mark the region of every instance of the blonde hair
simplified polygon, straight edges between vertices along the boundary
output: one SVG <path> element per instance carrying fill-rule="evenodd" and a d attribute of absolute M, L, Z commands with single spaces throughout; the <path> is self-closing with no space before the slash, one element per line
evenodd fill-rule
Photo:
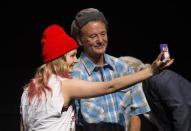
<path fill-rule="evenodd" d="M 28 88 L 28 93 L 29 103 L 31 103 L 32 99 L 36 96 L 40 102 L 41 99 L 40 98 L 43 93 L 46 95 L 46 90 L 51 92 L 51 88 L 46 84 L 48 84 L 48 80 L 51 74 L 55 74 L 60 76 L 63 77 L 70 78 L 69 72 L 69 68 L 67 63 L 66 62 L 66 55 L 63 56 L 58 58 L 48 63 L 44 64 L 38 68 L 37 69 L 33 79 L 31 79 L 31 81 L 24 87 Z"/>

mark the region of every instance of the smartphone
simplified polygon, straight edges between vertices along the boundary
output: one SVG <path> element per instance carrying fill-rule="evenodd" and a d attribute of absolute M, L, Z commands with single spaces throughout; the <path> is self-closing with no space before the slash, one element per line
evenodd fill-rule
<path fill-rule="evenodd" d="M 165 60 L 170 60 L 170 55 L 169 51 L 168 44 L 163 43 L 161 44 L 160 45 L 160 51 L 163 51 L 164 53 L 162 57 L 161 56 L 161 61 L 165 61 L 163 60 L 167 61 Z"/>

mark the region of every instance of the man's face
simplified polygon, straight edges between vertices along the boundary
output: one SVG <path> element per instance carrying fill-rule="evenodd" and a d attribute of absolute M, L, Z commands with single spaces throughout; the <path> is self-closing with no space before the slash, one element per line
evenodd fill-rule
<path fill-rule="evenodd" d="M 82 27 L 81 32 L 80 42 L 84 49 L 84 50 L 89 56 L 94 57 L 100 56 L 104 54 L 106 50 L 108 43 L 107 31 L 105 23 L 104 23 L 101 21 L 90 21 L 92 22 L 88 22 L 85 26 Z"/>

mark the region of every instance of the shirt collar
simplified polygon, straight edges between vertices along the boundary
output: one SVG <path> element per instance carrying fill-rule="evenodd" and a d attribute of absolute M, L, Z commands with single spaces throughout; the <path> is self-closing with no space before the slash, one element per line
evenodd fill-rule
<path fill-rule="evenodd" d="M 82 52 L 80 56 L 80 59 L 84 65 L 89 75 L 91 75 L 95 68 L 97 67 L 95 63 L 93 63 L 93 62 L 86 54 Z M 112 69 L 113 70 L 114 69 L 112 61 L 109 56 L 110 55 L 104 54 L 105 63 L 103 67 L 108 67 Z"/>

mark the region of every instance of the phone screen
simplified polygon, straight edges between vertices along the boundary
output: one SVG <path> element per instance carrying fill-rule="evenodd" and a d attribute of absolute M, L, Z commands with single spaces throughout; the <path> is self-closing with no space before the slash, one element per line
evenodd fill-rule
<path fill-rule="evenodd" d="M 160 51 L 163 51 L 164 53 L 161 59 L 163 61 L 165 58 L 166 60 L 170 59 L 170 55 L 169 51 L 168 44 L 160 44 Z"/>

